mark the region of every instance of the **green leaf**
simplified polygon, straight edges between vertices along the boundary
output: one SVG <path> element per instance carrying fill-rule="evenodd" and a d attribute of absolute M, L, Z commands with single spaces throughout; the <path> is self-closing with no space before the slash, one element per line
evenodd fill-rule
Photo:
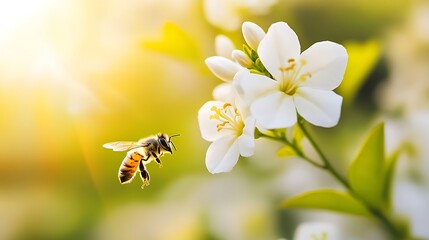
<path fill-rule="evenodd" d="M 256 69 L 262 72 L 264 72 L 265 68 L 260 59 L 261 58 L 257 58 L 255 61 L 255 64 L 254 65 Z"/>
<path fill-rule="evenodd" d="M 352 163 L 349 169 L 349 183 L 354 192 L 366 202 L 372 206 L 380 209 L 383 202 L 383 193 L 384 157 L 384 124 L 382 123 L 375 127 L 370 134 L 357 156 Z"/>
<path fill-rule="evenodd" d="M 264 134 L 257 128 L 255 128 L 254 134 L 254 138 L 257 139 L 258 139 L 264 136 Z"/>
<path fill-rule="evenodd" d="M 263 75 L 265 75 L 263 73 L 258 70 L 254 69 L 249 69 L 250 73 L 258 74 Z"/>
<path fill-rule="evenodd" d="M 406 142 L 402 144 L 387 158 L 385 168 L 384 178 L 383 195 L 383 200 L 387 209 L 391 208 L 391 198 L 393 182 L 393 178 L 395 173 L 397 163 L 400 155 L 405 152 L 409 151 L 411 147 L 409 143 Z"/>
<path fill-rule="evenodd" d="M 327 189 L 325 190 L 316 190 L 299 195 L 292 198 L 284 201 L 281 206 L 283 208 L 300 208 L 315 209 L 326 210 L 356 215 L 366 216 L 370 216 L 370 214 L 364 206 L 360 202 L 355 199 L 349 194 L 345 192 L 340 192 L 335 190 Z"/>
<path fill-rule="evenodd" d="M 375 66 L 381 54 L 381 47 L 379 41 L 375 40 L 371 40 L 363 43 L 349 42 L 344 44 L 349 56 L 348 61 L 347 67 L 342 84 L 337 89 L 340 95 L 344 97 L 345 104 L 351 103 L 354 99 L 357 93 Z"/>
<path fill-rule="evenodd" d="M 399 152 L 397 150 L 391 157 L 387 159 L 385 172 L 384 177 L 383 196 L 383 202 L 386 203 L 386 209 L 390 208 L 391 204 L 391 193 L 393 182 L 393 178 L 397 161 L 397 160 L 399 156 Z"/>
<path fill-rule="evenodd" d="M 255 51 L 246 44 L 243 44 L 243 52 L 254 62 L 259 58 L 257 52 Z"/>
<path fill-rule="evenodd" d="M 164 24 L 162 31 L 164 32 L 160 39 L 150 40 L 145 39 L 141 43 L 142 47 L 178 58 L 186 60 L 191 60 L 196 61 L 200 59 L 200 53 L 198 49 L 198 45 L 194 38 L 185 31 L 182 27 L 175 23 L 171 22 L 168 22 Z"/>

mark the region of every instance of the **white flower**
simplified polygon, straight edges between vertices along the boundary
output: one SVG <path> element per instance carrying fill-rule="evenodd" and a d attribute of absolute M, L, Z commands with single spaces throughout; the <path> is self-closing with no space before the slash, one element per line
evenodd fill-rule
<path fill-rule="evenodd" d="M 238 29 L 245 16 L 243 14 L 250 15 L 264 15 L 268 13 L 270 9 L 278 0 L 204 0 L 204 11 L 207 19 L 209 23 L 215 26 L 228 31 L 232 31 Z"/>
<path fill-rule="evenodd" d="M 338 228 L 333 225 L 334 224 L 319 222 L 310 222 L 312 223 L 308 223 L 300 224 L 295 234 L 294 239 L 295 240 L 336 240 L 345 239 L 340 236 L 340 234 Z"/>
<path fill-rule="evenodd" d="M 206 165 L 210 173 L 228 172 L 234 167 L 238 160 L 239 155 L 247 157 L 253 155 L 255 146 L 254 135 L 255 122 L 252 116 L 248 116 L 244 110 L 239 107 L 238 108 L 228 103 L 217 101 L 209 101 L 202 106 L 198 113 L 198 117 L 199 125 L 202 137 L 206 140 L 212 142 L 207 151 L 206 158 Z"/>
<path fill-rule="evenodd" d="M 426 225 L 429 221 L 429 208 L 426 206 L 429 201 L 429 177 L 426 170 L 429 169 L 429 150 L 426 145 L 429 140 L 429 130 L 427 127 L 429 124 L 429 112 L 427 108 L 419 112 L 415 111 L 408 112 L 400 118 L 388 119 L 385 124 L 385 140 L 387 152 L 402 151 L 399 157 L 395 171 L 395 182 L 392 196 L 393 210 L 400 215 L 408 219 L 409 229 L 413 236 L 423 239 L 429 239 L 429 230 Z"/>
<path fill-rule="evenodd" d="M 348 56 L 344 47 L 338 44 L 327 41 L 316 43 L 301 54 L 299 39 L 294 31 L 284 22 L 279 22 L 272 25 L 265 36 L 259 44 L 257 52 L 262 63 L 274 79 L 262 75 L 254 74 L 245 71 L 238 77 L 237 86 L 239 90 L 243 92 L 245 98 L 250 106 L 250 110 L 259 125 L 267 129 L 286 128 L 295 124 L 297 120 L 297 112 L 309 122 L 317 126 L 328 127 L 335 126 L 338 122 L 341 110 L 342 97 L 331 91 L 341 84 L 347 63 Z"/>
<path fill-rule="evenodd" d="M 294 239 L 295 240 L 339 240 L 340 238 L 338 229 L 333 225 L 329 223 L 317 222 L 311 222 L 313 223 L 308 223 L 300 224 L 295 234 Z"/>
<path fill-rule="evenodd" d="M 235 75 L 242 67 L 235 62 L 227 58 L 220 56 L 213 56 L 206 59 L 205 62 L 206 64 L 213 74 L 225 82 L 218 85 L 213 91 L 213 95 L 214 99 L 227 102 L 234 102 L 236 97 L 236 91 L 232 83 Z"/>
<path fill-rule="evenodd" d="M 386 58 L 389 70 L 389 78 L 381 87 L 379 94 L 379 101 L 382 108 L 397 115 L 399 113 L 406 115 L 428 110 L 429 100 L 428 96 L 429 88 L 429 24 L 427 24 L 429 19 L 429 3 L 426 1 L 416 5 L 410 16 L 408 24 L 396 29 L 388 36 L 388 40 L 386 46 Z"/>
<path fill-rule="evenodd" d="M 235 75 L 243 67 L 233 59 L 232 54 L 233 51 L 237 51 L 232 41 L 227 37 L 223 35 L 218 35 L 215 40 L 215 47 L 217 56 L 212 56 L 207 58 L 205 62 L 208 67 L 213 74 L 225 82 L 217 86 L 213 91 L 213 96 L 215 100 L 223 101 L 228 102 L 235 102 L 236 92 L 232 83 Z"/>

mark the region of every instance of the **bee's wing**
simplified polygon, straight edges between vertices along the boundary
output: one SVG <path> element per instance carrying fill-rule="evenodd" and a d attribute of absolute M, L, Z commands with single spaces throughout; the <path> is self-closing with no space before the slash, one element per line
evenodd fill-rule
<path fill-rule="evenodd" d="M 140 144 L 136 142 L 128 141 L 119 141 L 115 142 L 112 142 L 101 145 L 105 148 L 110 149 L 111 149 L 114 151 L 127 151 L 132 149 L 141 147 L 145 147 L 145 145 L 144 144 Z"/>

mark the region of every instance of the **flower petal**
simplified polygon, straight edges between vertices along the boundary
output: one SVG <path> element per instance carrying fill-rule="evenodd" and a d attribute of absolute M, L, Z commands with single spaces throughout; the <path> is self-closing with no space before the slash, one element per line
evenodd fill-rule
<path fill-rule="evenodd" d="M 256 51 L 261 40 L 265 37 L 265 33 L 263 29 L 261 27 L 254 23 L 246 21 L 242 25 L 242 30 L 243 36 L 246 42 L 252 49 Z"/>
<path fill-rule="evenodd" d="M 276 92 L 257 99 L 252 103 L 251 108 L 251 112 L 254 117 L 259 125 L 266 129 L 285 128 L 289 127 L 295 124 L 297 120 L 297 116 L 295 108 L 292 97 L 281 92 Z"/>
<path fill-rule="evenodd" d="M 257 74 L 251 74 L 246 68 L 245 70 L 239 71 L 235 77 L 233 83 L 236 89 L 238 94 L 243 98 L 245 102 L 249 104 L 258 97 L 268 94 L 268 93 L 277 90 L 278 82 L 265 76 Z"/>
<path fill-rule="evenodd" d="M 224 57 L 218 56 L 213 56 L 206 59 L 205 62 L 208 67 L 212 72 L 213 74 L 222 80 L 227 81 L 232 81 L 232 80 L 237 72 L 239 71 L 241 67 L 237 64 L 231 60 Z"/>
<path fill-rule="evenodd" d="M 232 103 L 234 103 L 236 95 L 236 92 L 232 82 L 224 82 L 215 87 L 212 94 L 215 100 L 227 102 Z"/>
<path fill-rule="evenodd" d="M 305 119 L 309 122 L 317 126 L 326 127 L 333 127 L 338 123 L 341 112 L 342 97 L 331 91 L 315 89 L 308 87 L 300 87 L 294 96 L 295 105 L 299 114 Z"/>
<path fill-rule="evenodd" d="M 307 86 L 320 89 L 328 90 L 332 90 L 338 87 L 341 82 L 342 82 L 345 70 L 347 65 L 348 57 L 346 50 L 342 45 L 329 41 L 319 42 L 314 44 L 302 53 L 301 58 L 305 63 L 300 73 L 311 73 L 311 78 L 307 79 L 303 86 Z"/>
<path fill-rule="evenodd" d="M 226 58 L 231 59 L 232 55 L 232 51 L 236 48 L 235 47 L 233 43 L 230 38 L 229 38 L 224 35 L 217 35 L 215 39 L 215 46 L 216 54 L 218 55 Z"/>
<path fill-rule="evenodd" d="M 271 25 L 265 37 L 261 41 L 257 51 L 261 61 L 265 67 L 271 74 L 275 79 L 280 79 L 281 75 L 280 67 L 287 67 L 291 64 L 288 62 L 291 58 L 296 59 L 300 56 L 300 44 L 298 38 L 296 34 L 286 23 L 282 22 L 278 22 Z"/>
<path fill-rule="evenodd" d="M 214 106 L 219 108 L 223 106 L 225 103 L 220 101 L 208 101 L 199 109 L 198 114 L 198 119 L 200 131 L 203 139 L 212 142 L 217 140 L 223 136 L 224 136 L 224 131 L 222 131 L 218 132 L 216 126 L 219 122 L 213 119 L 210 119 L 210 117 L 213 113 L 214 112 L 210 109 Z"/>
<path fill-rule="evenodd" d="M 252 116 L 248 117 L 244 120 L 245 125 L 243 129 L 243 134 L 237 139 L 239 150 L 240 155 L 247 157 L 253 155 L 255 147 L 254 131 L 255 129 L 255 120 Z"/>
<path fill-rule="evenodd" d="M 238 144 L 234 135 L 228 135 L 219 139 L 211 144 L 208 149 L 206 155 L 206 166 L 210 173 L 215 174 L 213 173 L 227 172 L 231 170 L 235 166 L 237 162 L 239 157 L 239 153 Z"/>

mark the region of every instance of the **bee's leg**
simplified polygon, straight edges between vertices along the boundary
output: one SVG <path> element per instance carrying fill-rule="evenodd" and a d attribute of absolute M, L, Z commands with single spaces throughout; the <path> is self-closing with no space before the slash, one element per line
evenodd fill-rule
<path fill-rule="evenodd" d="M 143 183 L 142 188 L 144 188 L 144 187 L 149 185 L 150 183 L 150 177 L 149 173 L 146 169 L 143 163 L 143 161 L 140 161 L 139 168 L 141 176 Z"/>
<path fill-rule="evenodd" d="M 152 155 L 156 160 L 157 164 L 158 162 L 159 168 L 161 168 L 163 167 L 163 165 L 158 156 L 154 153 L 152 153 Z"/>

